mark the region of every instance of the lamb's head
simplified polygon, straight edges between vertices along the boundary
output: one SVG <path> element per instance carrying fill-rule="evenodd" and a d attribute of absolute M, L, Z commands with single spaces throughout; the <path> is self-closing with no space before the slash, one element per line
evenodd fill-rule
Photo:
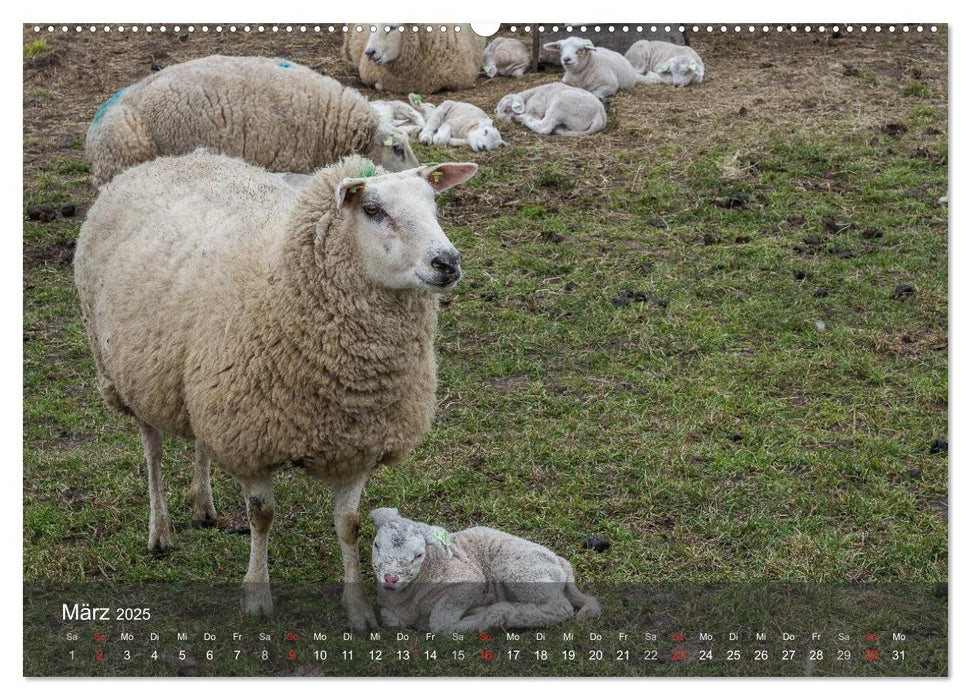
<path fill-rule="evenodd" d="M 676 56 L 659 66 L 657 73 L 671 77 L 672 84 L 677 87 L 683 87 L 688 85 L 696 78 L 696 72 L 700 67 L 697 61 L 687 56 Z"/>
<path fill-rule="evenodd" d="M 392 62 L 400 56 L 404 37 L 404 26 L 393 25 L 378 25 L 376 31 L 372 32 L 365 47 L 364 55 L 372 62 L 381 65 Z"/>
<path fill-rule="evenodd" d="M 337 206 L 341 212 L 342 226 L 354 239 L 358 264 L 366 281 L 375 286 L 387 289 L 421 289 L 433 292 L 442 292 L 455 286 L 461 276 L 460 262 L 461 256 L 438 224 L 435 195 L 464 182 L 477 171 L 476 163 L 447 163 L 420 167 L 397 173 L 384 173 L 368 163 L 362 177 L 346 177 L 339 182 L 335 193 Z"/>
<path fill-rule="evenodd" d="M 559 52 L 561 65 L 567 70 L 579 70 L 585 65 L 589 58 L 590 53 L 595 50 L 595 46 L 590 40 L 577 37 L 570 37 L 554 42 L 544 44 L 544 48 L 551 51 Z"/>
<path fill-rule="evenodd" d="M 525 111 L 525 104 L 519 94 L 510 94 L 503 97 L 496 106 L 496 113 L 499 118 L 507 121 L 512 119 L 517 115 L 522 115 Z"/>
<path fill-rule="evenodd" d="M 497 59 L 498 61 L 497 50 L 497 46 L 502 43 L 497 39 L 493 39 L 485 49 L 483 53 L 483 57 L 482 70 L 488 78 L 493 78 L 498 74 Z"/>
<path fill-rule="evenodd" d="M 446 558 L 451 558 L 450 536 L 443 528 L 432 526 L 402 517 L 396 508 L 380 508 L 371 512 L 370 517 L 378 529 L 372 547 L 372 565 L 380 585 L 389 590 L 401 590 L 410 584 L 419 574 L 426 560 L 429 547 L 434 547 Z"/>
<path fill-rule="evenodd" d="M 371 141 L 371 147 L 368 154 L 369 159 L 391 172 L 399 172 L 417 167 L 420 163 L 411 148 L 408 133 L 402 129 L 387 121 L 380 120 Z M 379 119 L 381 119 L 380 113 L 376 111 Z"/>
<path fill-rule="evenodd" d="M 474 129 L 468 132 L 467 137 L 470 146 L 473 151 L 485 151 L 490 150 L 507 145 L 502 139 L 498 130 L 490 119 L 483 119 Z"/>

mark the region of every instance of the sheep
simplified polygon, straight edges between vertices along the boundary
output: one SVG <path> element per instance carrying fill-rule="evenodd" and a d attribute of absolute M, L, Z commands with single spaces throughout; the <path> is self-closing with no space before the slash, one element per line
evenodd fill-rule
<path fill-rule="evenodd" d="M 430 32 L 423 27 L 412 27 L 420 31 L 407 31 L 403 25 L 377 25 L 375 32 L 348 32 L 344 37 L 343 58 L 357 71 L 362 82 L 379 90 L 400 94 L 412 92 L 428 94 L 447 89 L 462 89 L 472 87 L 479 74 L 485 40 L 474 33 L 469 24 L 441 31 L 436 27 Z"/>
<path fill-rule="evenodd" d="M 482 71 L 490 78 L 498 76 L 504 76 L 518 78 L 522 77 L 531 63 L 531 57 L 523 43 L 515 39 L 501 37 L 497 37 L 490 42 L 483 53 Z"/>
<path fill-rule="evenodd" d="M 545 547 L 513 535 L 486 527 L 474 527 L 454 533 L 402 517 L 396 508 L 381 508 L 371 511 L 370 518 L 378 529 L 372 547 L 372 565 L 378 580 L 378 600 L 384 625 L 430 630 L 437 632 L 472 632 L 498 626 L 513 628 L 552 626 L 575 616 L 579 620 L 593 619 L 603 611 L 598 600 L 577 590 L 570 563 Z"/>
<path fill-rule="evenodd" d="M 75 261 L 75 279 L 100 391 L 108 405 L 137 419 L 148 467 L 150 506 L 148 549 L 162 553 L 172 545 L 160 463 L 163 433 L 196 441 L 196 467 L 189 497 L 196 520 L 215 519 L 208 464 L 213 459 L 242 486 L 251 529 L 250 556 L 243 587 L 243 611 L 255 615 L 272 611 L 267 555 L 268 534 L 274 517 L 273 472 L 297 467 L 333 486 L 333 513 L 344 570 L 344 603 L 351 626 L 359 630 L 377 625 L 364 594 L 358 551 L 358 503 L 368 474 L 379 466 L 399 462 L 428 429 L 436 403 L 436 364 L 432 338 L 437 324 L 437 295 L 456 286 L 461 275 L 460 256 L 437 222 L 434 196 L 469 179 L 478 167 L 473 163 L 445 163 L 389 174 L 356 154 L 318 171 L 299 190 L 280 176 L 235 158 L 205 152 L 158 159 L 129 169 L 102 188 L 79 233 Z"/>
<path fill-rule="evenodd" d="M 398 171 L 418 166 L 405 133 L 381 122 L 365 98 L 356 91 L 300 65 L 279 59 L 214 55 L 171 66 L 117 92 L 96 113 L 87 133 L 85 152 L 90 163 L 92 184 L 100 186 L 124 169 L 158 156 L 186 154 L 203 145 L 219 153 L 238 156 L 274 171 L 310 172 L 353 152 L 365 155 L 389 170 Z"/>
<path fill-rule="evenodd" d="M 557 82 L 543 85 L 517 93 L 504 96 L 497 105 L 496 114 L 503 120 L 515 120 L 538 133 L 571 136 L 589 135 L 603 130 L 607 122 L 606 110 L 602 102 L 587 91 Z"/>
<path fill-rule="evenodd" d="M 378 115 L 380 120 L 410 134 L 421 129 L 425 124 L 425 115 L 414 106 L 416 103 L 409 103 L 399 100 L 391 101 L 371 101 L 372 108 Z M 417 106 L 421 107 L 420 96 L 413 93 L 409 97 L 410 102 L 414 97 L 418 99 Z"/>
<path fill-rule="evenodd" d="M 426 144 L 433 143 L 438 145 L 455 146 L 468 146 L 474 151 L 490 150 L 506 145 L 493 122 L 482 109 L 471 104 L 447 100 L 436 107 L 427 115 L 426 122 L 419 135 L 419 141 Z"/>
<path fill-rule="evenodd" d="M 652 82 L 644 76 L 638 74 L 624 56 L 614 51 L 596 46 L 589 40 L 576 37 L 569 37 L 565 39 L 544 44 L 544 48 L 553 51 L 559 51 L 561 63 L 565 71 L 563 83 L 587 90 L 602 100 L 622 89 L 627 89 L 638 83 Z"/>
<path fill-rule="evenodd" d="M 624 55 L 637 72 L 646 76 L 654 82 L 664 82 L 679 87 L 684 87 L 692 83 L 701 83 L 704 76 L 704 66 L 700 57 L 692 48 L 661 41 L 638 40 L 630 48 Z"/>

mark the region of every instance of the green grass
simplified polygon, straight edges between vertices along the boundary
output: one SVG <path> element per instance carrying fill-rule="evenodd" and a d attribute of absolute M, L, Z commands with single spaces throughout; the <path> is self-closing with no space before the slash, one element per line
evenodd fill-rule
<path fill-rule="evenodd" d="M 25 59 L 49 51 L 50 47 L 45 39 L 38 39 L 26 43 L 23 47 L 23 58 Z"/>

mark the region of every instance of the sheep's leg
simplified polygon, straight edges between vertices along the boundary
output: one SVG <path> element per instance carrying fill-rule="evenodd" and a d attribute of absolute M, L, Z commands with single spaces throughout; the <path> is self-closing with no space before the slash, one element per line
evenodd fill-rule
<path fill-rule="evenodd" d="M 444 116 L 442 112 L 433 112 L 429 115 L 426 115 L 426 121 L 419 134 L 419 143 L 428 144 L 432 143 L 437 131 L 443 122 Z"/>
<path fill-rule="evenodd" d="M 559 119 L 555 117 L 555 111 L 549 108 L 542 121 L 527 113 L 520 114 L 514 117 L 518 122 L 530 129 L 538 133 L 545 134 L 550 134 L 560 123 Z"/>
<path fill-rule="evenodd" d="M 342 557 L 344 576 L 344 587 L 343 600 L 350 627 L 362 630 L 378 628 L 377 620 L 366 598 L 360 566 L 358 543 L 360 528 L 360 520 L 358 510 L 360 498 L 368 475 L 364 472 L 352 481 L 334 487 L 333 505 L 334 521 Z"/>
<path fill-rule="evenodd" d="M 442 146 L 448 145 L 449 141 L 451 138 L 451 124 L 445 123 L 440 126 L 434 135 L 433 140 L 434 144 Z"/>
<path fill-rule="evenodd" d="M 269 534 L 274 516 L 274 499 L 272 481 L 268 479 L 264 481 L 243 483 L 243 490 L 250 526 L 250 556 L 248 569 L 243 581 L 243 608 L 245 613 L 252 615 L 268 614 L 272 612 L 272 598 L 270 589 L 267 552 Z"/>
<path fill-rule="evenodd" d="M 139 430 L 147 465 L 149 487 L 150 513 L 148 551 L 152 553 L 162 553 L 172 548 L 171 529 L 171 522 L 167 508 L 161 466 L 163 439 L 161 432 L 143 421 L 139 421 Z"/>
<path fill-rule="evenodd" d="M 453 147 L 470 147 L 470 144 L 467 138 L 458 138 L 450 137 L 446 145 Z"/>
<path fill-rule="evenodd" d="M 515 628 L 522 628 L 551 626 L 574 617 L 574 610 L 568 598 L 563 594 L 563 583 L 540 583 L 536 584 L 521 584 L 513 586 L 516 592 L 516 599 L 520 602 L 511 603 L 509 608 L 503 611 L 503 625 Z M 530 592 L 524 592 L 528 588 Z"/>
<path fill-rule="evenodd" d="M 199 527 L 214 527 L 216 523 L 216 513 L 213 501 L 210 477 L 210 458 L 201 444 L 197 440 L 193 482 L 188 493 L 191 506 L 194 526 Z"/>

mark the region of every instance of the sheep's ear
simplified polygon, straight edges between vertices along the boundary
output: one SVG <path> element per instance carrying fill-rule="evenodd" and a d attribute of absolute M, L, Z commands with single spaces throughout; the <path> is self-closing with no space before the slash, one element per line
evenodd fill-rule
<path fill-rule="evenodd" d="M 359 201 L 366 184 L 366 178 L 344 178 L 340 183 L 337 189 L 336 196 L 336 201 L 338 208 L 355 205 Z"/>
<path fill-rule="evenodd" d="M 397 508 L 379 508 L 371 511 L 370 518 L 378 530 L 384 525 L 400 518 L 400 514 Z"/>
<path fill-rule="evenodd" d="M 552 42 L 544 44 L 543 48 L 550 51 L 556 51 L 556 52 L 560 51 L 560 41 L 555 41 L 557 42 Z"/>
<path fill-rule="evenodd" d="M 525 112 L 524 104 L 519 98 L 514 98 L 511 103 L 512 111 L 517 114 L 521 114 Z"/>
<path fill-rule="evenodd" d="M 584 39 L 582 44 L 584 48 L 592 50 L 596 48 L 592 41 L 588 39 Z"/>
<path fill-rule="evenodd" d="M 425 534 L 426 545 L 437 547 L 444 555 L 447 560 L 453 556 L 451 548 L 451 536 L 445 529 L 438 526 L 430 526 Z"/>
<path fill-rule="evenodd" d="M 463 183 L 476 173 L 478 165 L 474 163 L 444 163 L 439 165 L 425 166 L 419 170 L 419 175 L 429 183 L 437 194 Z"/>

